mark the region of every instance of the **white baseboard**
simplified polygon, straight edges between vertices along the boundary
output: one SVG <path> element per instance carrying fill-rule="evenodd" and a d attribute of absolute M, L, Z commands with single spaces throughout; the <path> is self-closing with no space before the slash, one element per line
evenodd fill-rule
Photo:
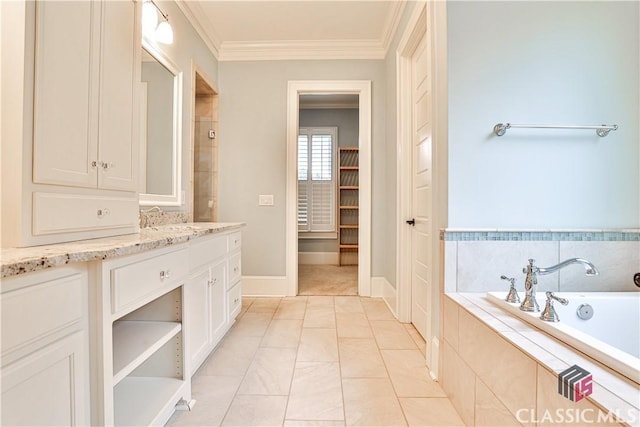
<path fill-rule="evenodd" d="M 335 265 L 339 264 L 339 252 L 298 252 L 298 264 L 312 264 Z"/>
<path fill-rule="evenodd" d="M 243 296 L 248 297 L 266 296 L 275 297 L 279 297 L 286 296 L 288 291 L 286 277 L 282 276 L 242 276 L 242 292 Z"/>
<path fill-rule="evenodd" d="M 432 339 L 431 352 L 431 365 L 429 369 L 431 378 L 435 381 L 438 381 L 439 377 L 439 339 L 435 335 Z"/>
<path fill-rule="evenodd" d="M 395 317 L 398 318 L 396 307 L 397 305 L 397 291 L 390 283 L 385 277 L 371 277 L 371 297 L 378 297 L 383 299 Z"/>

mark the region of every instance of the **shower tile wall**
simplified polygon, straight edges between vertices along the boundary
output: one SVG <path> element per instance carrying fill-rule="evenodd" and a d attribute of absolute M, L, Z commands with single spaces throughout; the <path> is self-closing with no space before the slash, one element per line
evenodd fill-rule
<path fill-rule="evenodd" d="M 218 147 L 217 138 L 218 125 L 217 116 L 217 96 L 197 96 L 196 101 L 196 110 L 194 154 L 194 221 L 217 221 L 217 195 L 216 191 L 218 175 L 217 156 Z M 209 138 L 209 130 L 214 130 L 217 134 L 215 139 Z"/>

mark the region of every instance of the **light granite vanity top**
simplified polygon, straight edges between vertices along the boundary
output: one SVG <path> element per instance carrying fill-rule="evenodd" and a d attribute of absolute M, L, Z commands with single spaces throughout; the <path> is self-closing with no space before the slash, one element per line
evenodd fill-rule
<path fill-rule="evenodd" d="M 181 223 L 142 228 L 139 233 L 103 238 L 24 248 L 14 248 L 2 249 L 0 253 L 1 278 L 6 278 L 18 275 L 76 262 L 83 262 L 106 259 L 139 253 L 158 248 L 184 243 L 194 239 L 208 235 L 242 228 L 245 223 Z"/>

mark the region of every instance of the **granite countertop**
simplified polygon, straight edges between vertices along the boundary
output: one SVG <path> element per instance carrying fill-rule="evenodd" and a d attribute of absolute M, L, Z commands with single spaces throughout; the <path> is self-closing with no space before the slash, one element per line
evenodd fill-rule
<path fill-rule="evenodd" d="M 150 250 L 184 243 L 194 239 L 208 235 L 242 228 L 245 223 L 181 223 L 156 226 L 141 229 L 139 233 L 110 237 L 23 248 L 12 248 L 2 249 L 0 253 L 1 278 L 7 278 L 18 275 L 42 270 L 71 263 L 101 260 L 144 252 Z"/>

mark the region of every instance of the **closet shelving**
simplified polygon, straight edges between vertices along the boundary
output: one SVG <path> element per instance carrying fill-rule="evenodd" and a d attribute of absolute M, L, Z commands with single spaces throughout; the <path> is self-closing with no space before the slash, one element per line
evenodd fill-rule
<path fill-rule="evenodd" d="M 358 234 L 359 226 L 358 222 L 359 206 L 359 187 L 358 183 L 359 171 L 359 161 L 358 163 L 359 152 L 358 147 L 340 147 L 339 152 L 339 265 L 357 265 L 358 255 Z"/>

